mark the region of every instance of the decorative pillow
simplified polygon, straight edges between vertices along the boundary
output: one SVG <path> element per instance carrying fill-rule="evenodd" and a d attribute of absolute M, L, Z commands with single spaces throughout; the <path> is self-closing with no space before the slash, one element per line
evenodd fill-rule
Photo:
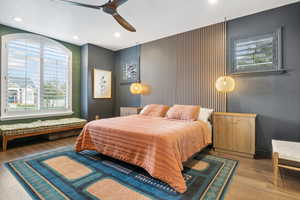
<path fill-rule="evenodd" d="M 209 122 L 209 120 L 214 110 L 212 109 L 206 108 L 202 108 L 202 106 L 199 114 L 198 119 L 199 120 L 201 120 L 205 122 Z"/>
<path fill-rule="evenodd" d="M 166 105 L 152 104 L 148 104 L 150 105 L 145 106 L 141 112 L 140 111 L 140 115 L 150 116 L 157 117 L 165 117 L 166 114 L 170 107 Z"/>
<path fill-rule="evenodd" d="M 167 118 L 170 119 L 184 120 L 193 121 L 197 120 L 199 114 L 200 108 L 200 106 L 184 105 L 173 105 L 175 106 L 171 107 L 167 113 Z"/>

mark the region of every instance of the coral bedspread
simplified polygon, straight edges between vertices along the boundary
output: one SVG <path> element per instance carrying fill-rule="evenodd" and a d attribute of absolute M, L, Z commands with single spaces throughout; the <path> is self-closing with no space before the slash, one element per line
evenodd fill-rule
<path fill-rule="evenodd" d="M 211 132 L 208 127 L 207 123 L 200 121 L 191 121 L 173 120 L 162 118 L 137 115 L 113 118 L 94 121 L 87 124 L 78 138 L 75 147 L 76 152 L 87 150 L 94 150 L 105 155 L 110 156 L 141 167 L 145 169 L 150 175 L 167 183 L 177 191 L 181 193 L 185 192 L 187 187 L 181 172 L 183 169 L 183 162 L 187 160 L 194 154 L 212 142 Z"/>

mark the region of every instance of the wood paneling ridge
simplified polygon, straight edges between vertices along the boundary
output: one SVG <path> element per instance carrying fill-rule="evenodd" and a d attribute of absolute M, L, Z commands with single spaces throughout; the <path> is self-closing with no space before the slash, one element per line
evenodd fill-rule
<path fill-rule="evenodd" d="M 226 111 L 226 104 L 225 95 L 218 92 L 215 88 L 215 82 L 218 77 L 224 75 L 226 70 L 225 65 L 225 23 L 218 24 L 206 27 L 190 32 L 179 34 L 177 37 L 177 60 L 176 103 L 181 104 L 197 104 L 204 107 L 213 108 L 217 111 Z"/>
<path fill-rule="evenodd" d="M 142 45 L 141 56 L 141 80 L 152 86 L 152 95 L 142 97 L 142 106 L 150 103 L 181 104 L 201 105 L 203 107 L 213 108 L 215 111 L 226 112 L 226 96 L 215 89 L 215 82 L 219 76 L 225 75 L 226 69 L 225 63 L 226 33 L 226 26 L 224 22 L 195 30 L 159 40 Z"/>

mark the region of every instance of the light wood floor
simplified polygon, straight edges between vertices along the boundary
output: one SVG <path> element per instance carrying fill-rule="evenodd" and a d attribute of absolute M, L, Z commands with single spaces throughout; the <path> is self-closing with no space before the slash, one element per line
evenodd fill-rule
<path fill-rule="evenodd" d="M 300 173 L 284 170 L 280 171 L 283 175 L 283 184 L 279 187 L 272 186 L 272 171 L 271 160 L 267 159 L 261 159 L 257 160 L 249 159 L 226 155 L 218 154 L 221 156 L 241 161 L 240 162 L 236 174 L 233 178 L 232 182 L 229 187 L 225 200 L 293 200 L 300 199 Z M 0 200 L 27 200 L 31 199 L 21 186 L 2 164 L 5 162 L 29 155 L 65 146 L 74 144 L 76 138 L 72 137 L 55 141 L 46 141 L 42 139 L 24 140 L 9 143 L 9 147 L 7 152 L 0 152 Z"/>

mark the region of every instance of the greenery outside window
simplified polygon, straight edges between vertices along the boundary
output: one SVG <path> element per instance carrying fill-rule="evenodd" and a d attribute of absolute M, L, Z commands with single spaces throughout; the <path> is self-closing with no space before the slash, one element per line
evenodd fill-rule
<path fill-rule="evenodd" d="M 1 89 L 1 120 L 20 119 L 24 118 L 43 117 L 72 114 L 72 55 L 71 51 L 56 41 L 40 36 L 32 34 L 11 34 L 2 37 Z"/>
<path fill-rule="evenodd" d="M 273 33 L 261 35 L 249 38 L 239 39 L 233 40 L 231 47 L 232 73 L 243 73 L 256 72 L 279 71 L 282 69 L 281 48 L 282 39 L 281 38 L 282 32 L 280 28 L 279 30 Z"/>

